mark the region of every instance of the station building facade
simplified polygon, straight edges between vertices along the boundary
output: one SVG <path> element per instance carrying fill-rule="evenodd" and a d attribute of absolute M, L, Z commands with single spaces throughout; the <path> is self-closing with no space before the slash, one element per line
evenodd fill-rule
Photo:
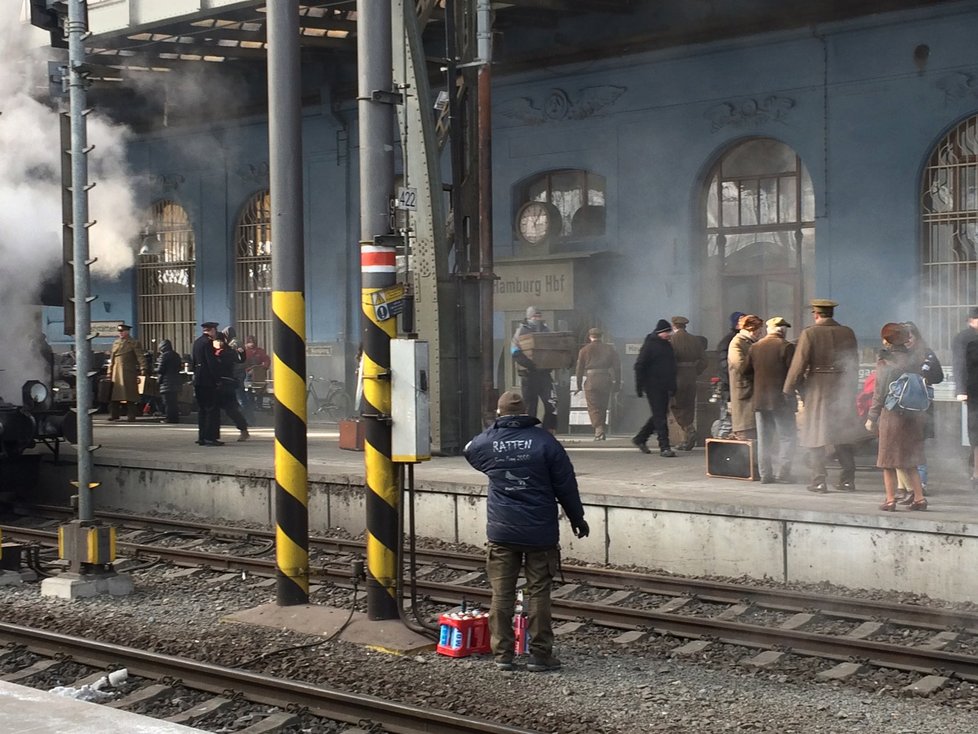
<path fill-rule="evenodd" d="M 812 27 L 494 74 L 493 83 L 493 242 L 496 274 L 494 323 L 500 390 L 515 379 L 505 357 L 513 327 L 530 303 L 542 308 L 554 327 L 579 332 L 598 324 L 630 357 L 658 319 L 680 314 L 691 318 L 690 331 L 707 336 L 711 349 L 727 330 L 732 310 L 784 316 L 793 324 L 789 339 L 811 321 L 806 302 L 814 296 L 839 300 L 838 319 L 854 328 L 868 357 L 876 350 L 883 322 L 912 319 L 946 363 L 952 336 L 966 325 L 966 310 L 978 302 L 978 63 L 974 48 L 978 3 L 970 1 L 869 16 Z M 270 340 L 270 254 L 274 243 L 268 195 L 267 120 L 259 117 L 201 120 L 138 134 L 129 148 L 132 171 L 145 182 L 139 194 L 153 228 L 136 268 L 119 279 L 94 283 L 93 319 L 131 320 L 143 342 L 168 337 L 186 352 L 200 320 L 215 320 Z M 303 115 L 307 327 L 312 371 L 348 378 L 359 330 L 358 195 L 356 100 L 338 99 L 327 81 L 319 81 Z M 104 302 L 115 304 L 111 314 L 98 312 Z"/>

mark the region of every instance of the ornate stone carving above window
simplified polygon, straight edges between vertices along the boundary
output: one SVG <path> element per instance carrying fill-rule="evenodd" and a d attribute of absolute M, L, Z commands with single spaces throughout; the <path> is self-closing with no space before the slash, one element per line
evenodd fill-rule
<path fill-rule="evenodd" d="M 954 100 L 978 97 L 978 77 L 974 74 L 963 72 L 953 72 L 939 78 L 936 82 L 936 86 L 943 92 L 945 105 Z"/>
<path fill-rule="evenodd" d="M 236 174 L 241 180 L 253 182 L 262 186 L 267 187 L 269 183 L 269 163 L 266 161 L 255 164 L 244 164 L 237 169 Z"/>
<path fill-rule="evenodd" d="M 554 88 L 543 98 L 522 97 L 506 101 L 497 106 L 498 113 L 529 125 L 539 125 L 544 123 L 565 120 L 578 120 L 593 116 L 616 101 L 628 89 L 625 87 L 605 85 L 582 88 L 574 94 L 568 94 L 564 89 Z"/>
<path fill-rule="evenodd" d="M 150 175 L 150 181 L 155 188 L 162 193 L 169 193 L 178 190 L 185 181 L 185 177 L 179 174 L 164 174 L 160 175 Z"/>
<path fill-rule="evenodd" d="M 779 122 L 784 124 L 784 119 L 796 103 L 794 99 L 773 95 L 760 100 L 752 98 L 738 98 L 714 105 L 705 112 L 704 116 L 711 121 L 711 130 L 715 132 L 726 126 L 732 126 L 738 128 L 758 126 L 770 122 Z"/>

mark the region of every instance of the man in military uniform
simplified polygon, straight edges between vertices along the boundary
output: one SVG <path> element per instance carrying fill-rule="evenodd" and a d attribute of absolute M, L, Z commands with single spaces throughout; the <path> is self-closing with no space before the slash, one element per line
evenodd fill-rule
<path fill-rule="evenodd" d="M 762 484 L 777 482 L 792 483 L 791 464 L 795 448 L 797 430 L 795 420 L 796 401 L 793 396 L 789 399 L 783 393 L 783 387 L 795 350 L 795 345 L 786 340 L 786 331 L 792 325 L 782 317 L 778 316 L 766 320 L 767 335 L 752 345 L 748 351 L 746 369 L 753 373 L 753 406 L 757 431 L 757 456 Z"/>
<path fill-rule="evenodd" d="M 588 332 L 589 343 L 582 347 L 579 352 L 576 369 L 576 378 L 577 392 L 583 387 L 590 420 L 594 431 L 594 440 L 605 440 L 607 431 L 606 418 L 610 398 L 620 383 L 621 377 L 620 361 L 614 346 L 602 342 L 602 330 L 592 327 Z"/>
<path fill-rule="evenodd" d="M 110 421 L 119 420 L 121 403 L 126 402 L 127 420 L 132 423 L 136 420 L 137 406 L 139 399 L 138 376 L 145 373 L 147 367 L 146 358 L 139 342 L 130 337 L 131 326 L 124 323 L 117 326 L 118 338 L 111 346 L 108 372 L 112 383 L 112 390 L 110 400 Z"/>
<path fill-rule="evenodd" d="M 193 375 L 193 383 L 195 396 L 198 406 L 198 435 L 197 444 L 203 446 L 221 446 L 220 435 L 220 418 L 219 383 L 221 372 L 221 365 L 213 342 L 217 339 L 217 322 L 210 321 L 201 323 L 202 335 L 197 338 L 192 345 Z"/>
<path fill-rule="evenodd" d="M 529 416 L 536 417 L 538 401 L 543 401 L 544 413 L 541 426 L 552 433 L 556 433 L 557 419 L 557 397 L 550 370 L 540 368 L 523 352 L 519 338 L 528 334 L 550 332 L 549 327 L 544 323 L 542 313 L 534 305 L 526 309 L 526 318 L 517 329 L 511 341 L 512 358 L 516 362 L 521 384 L 521 390 Z"/>
<path fill-rule="evenodd" d="M 833 317 L 837 302 L 826 299 L 814 299 L 811 303 L 815 324 L 802 330 L 783 388 L 783 393 L 791 399 L 798 390 L 804 402 L 799 444 L 809 449 L 812 478 L 809 491 L 827 493 L 826 455 L 828 446 L 834 446 L 841 468 L 837 490 L 854 491 L 855 468 L 853 443 L 865 434 L 856 412 L 856 398 L 858 391 L 858 344 L 853 330 L 838 323 Z"/>
<path fill-rule="evenodd" d="M 681 450 L 690 451 L 695 447 L 697 439 L 695 422 L 696 392 L 697 377 L 706 367 L 704 338 L 688 333 L 687 328 L 690 319 L 683 316 L 675 316 L 671 319 L 673 333 L 670 341 L 677 361 L 677 390 L 671 405 L 672 414 L 683 433 L 683 439 L 676 447 Z"/>

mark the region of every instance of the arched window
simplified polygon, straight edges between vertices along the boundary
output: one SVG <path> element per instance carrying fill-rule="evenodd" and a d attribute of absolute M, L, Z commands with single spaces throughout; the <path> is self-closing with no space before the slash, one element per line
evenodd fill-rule
<path fill-rule="evenodd" d="M 240 340 L 251 334 L 258 338 L 258 344 L 268 349 L 271 345 L 272 331 L 272 308 L 271 303 L 272 281 L 272 240 L 270 202 L 270 194 L 268 190 L 256 193 L 244 207 L 239 217 L 235 233 L 235 322 Z"/>
<path fill-rule="evenodd" d="M 600 236 L 605 233 L 605 203 L 606 185 L 604 176 L 583 170 L 566 169 L 544 172 L 520 183 L 515 190 L 515 205 L 514 238 L 530 245 L 548 245 L 561 242 L 582 240 Z"/>
<path fill-rule="evenodd" d="M 137 265 L 137 315 L 140 341 L 145 349 L 155 352 L 163 339 L 170 339 L 175 351 L 181 354 L 188 354 L 196 332 L 195 303 L 195 240 L 188 216 L 183 207 L 172 201 L 162 200 L 155 203 L 150 211 L 146 230 L 142 233 Z"/>
<path fill-rule="evenodd" d="M 952 337 L 966 325 L 968 308 L 978 304 L 978 180 L 978 116 L 973 116 L 955 127 L 938 144 L 932 153 L 925 169 L 921 186 L 922 244 L 921 302 L 924 334 L 933 348 L 949 356 Z"/>
<path fill-rule="evenodd" d="M 719 329 L 721 336 L 727 325 L 726 318 L 733 310 L 756 314 L 764 318 L 780 314 L 801 327 L 803 309 L 814 289 L 815 203 L 811 180 L 799 157 L 791 148 L 773 139 L 754 139 L 739 144 L 728 151 L 710 173 L 705 197 L 707 247 L 701 285 L 702 316 L 707 329 Z"/>

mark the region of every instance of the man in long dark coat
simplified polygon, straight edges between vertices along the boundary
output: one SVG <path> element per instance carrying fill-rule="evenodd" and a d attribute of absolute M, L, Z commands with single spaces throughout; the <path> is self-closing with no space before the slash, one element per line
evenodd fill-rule
<path fill-rule="evenodd" d="M 672 458 L 676 456 L 670 445 L 667 417 L 670 398 L 675 394 L 677 386 L 677 363 L 670 341 L 672 334 L 672 325 L 664 319 L 659 319 L 654 332 L 647 335 L 634 366 L 637 396 L 646 396 L 652 415 L 631 441 L 645 454 L 651 453 L 646 442 L 653 432 L 657 435 L 660 452 L 660 456 Z"/>
<path fill-rule="evenodd" d="M 697 438 L 695 421 L 696 413 L 696 398 L 697 378 L 707 366 L 704 341 L 701 337 L 688 333 L 687 328 L 690 319 L 683 316 L 672 316 L 673 333 L 670 340 L 677 362 L 677 390 L 671 406 L 672 413 L 683 434 L 683 440 L 676 446 L 681 450 L 690 451 L 696 446 Z"/>
<path fill-rule="evenodd" d="M 854 492 L 855 468 L 853 443 L 866 434 L 856 412 L 856 399 L 858 392 L 858 344 L 853 330 L 838 323 L 833 317 L 837 302 L 826 299 L 811 300 L 815 324 L 802 331 L 782 391 L 792 399 L 797 389 L 804 400 L 799 443 L 810 450 L 809 456 L 812 478 L 809 491 L 823 493 L 828 492 L 826 462 L 827 447 L 834 446 L 841 468 L 837 490 Z"/>
<path fill-rule="evenodd" d="M 776 481 L 791 483 L 791 463 L 796 443 L 795 400 L 784 395 L 782 391 L 796 347 L 786 339 L 786 331 L 791 325 L 782 317 L 774 317 L 766 321 L 767 335 L 752 345 L 747 354 L 746 369 L 753 373 L 753 405 L 757 430 L 757 451 L 761 483 L 772 483 Z"/>
<path fill-rule="evenodd" d="M 192 348 L 194 392 L 198 406 L 198 445 L 207 446 L 219 446 L 224 444 L 219 440 L 220 430 L 220 409 L 218 387 L 221 371 L 221 367 L 214 346 L 214 341 L 217 336 L 217 322 L 205 322 L 200 325 L 204 333 L 194 341 Z"/>

